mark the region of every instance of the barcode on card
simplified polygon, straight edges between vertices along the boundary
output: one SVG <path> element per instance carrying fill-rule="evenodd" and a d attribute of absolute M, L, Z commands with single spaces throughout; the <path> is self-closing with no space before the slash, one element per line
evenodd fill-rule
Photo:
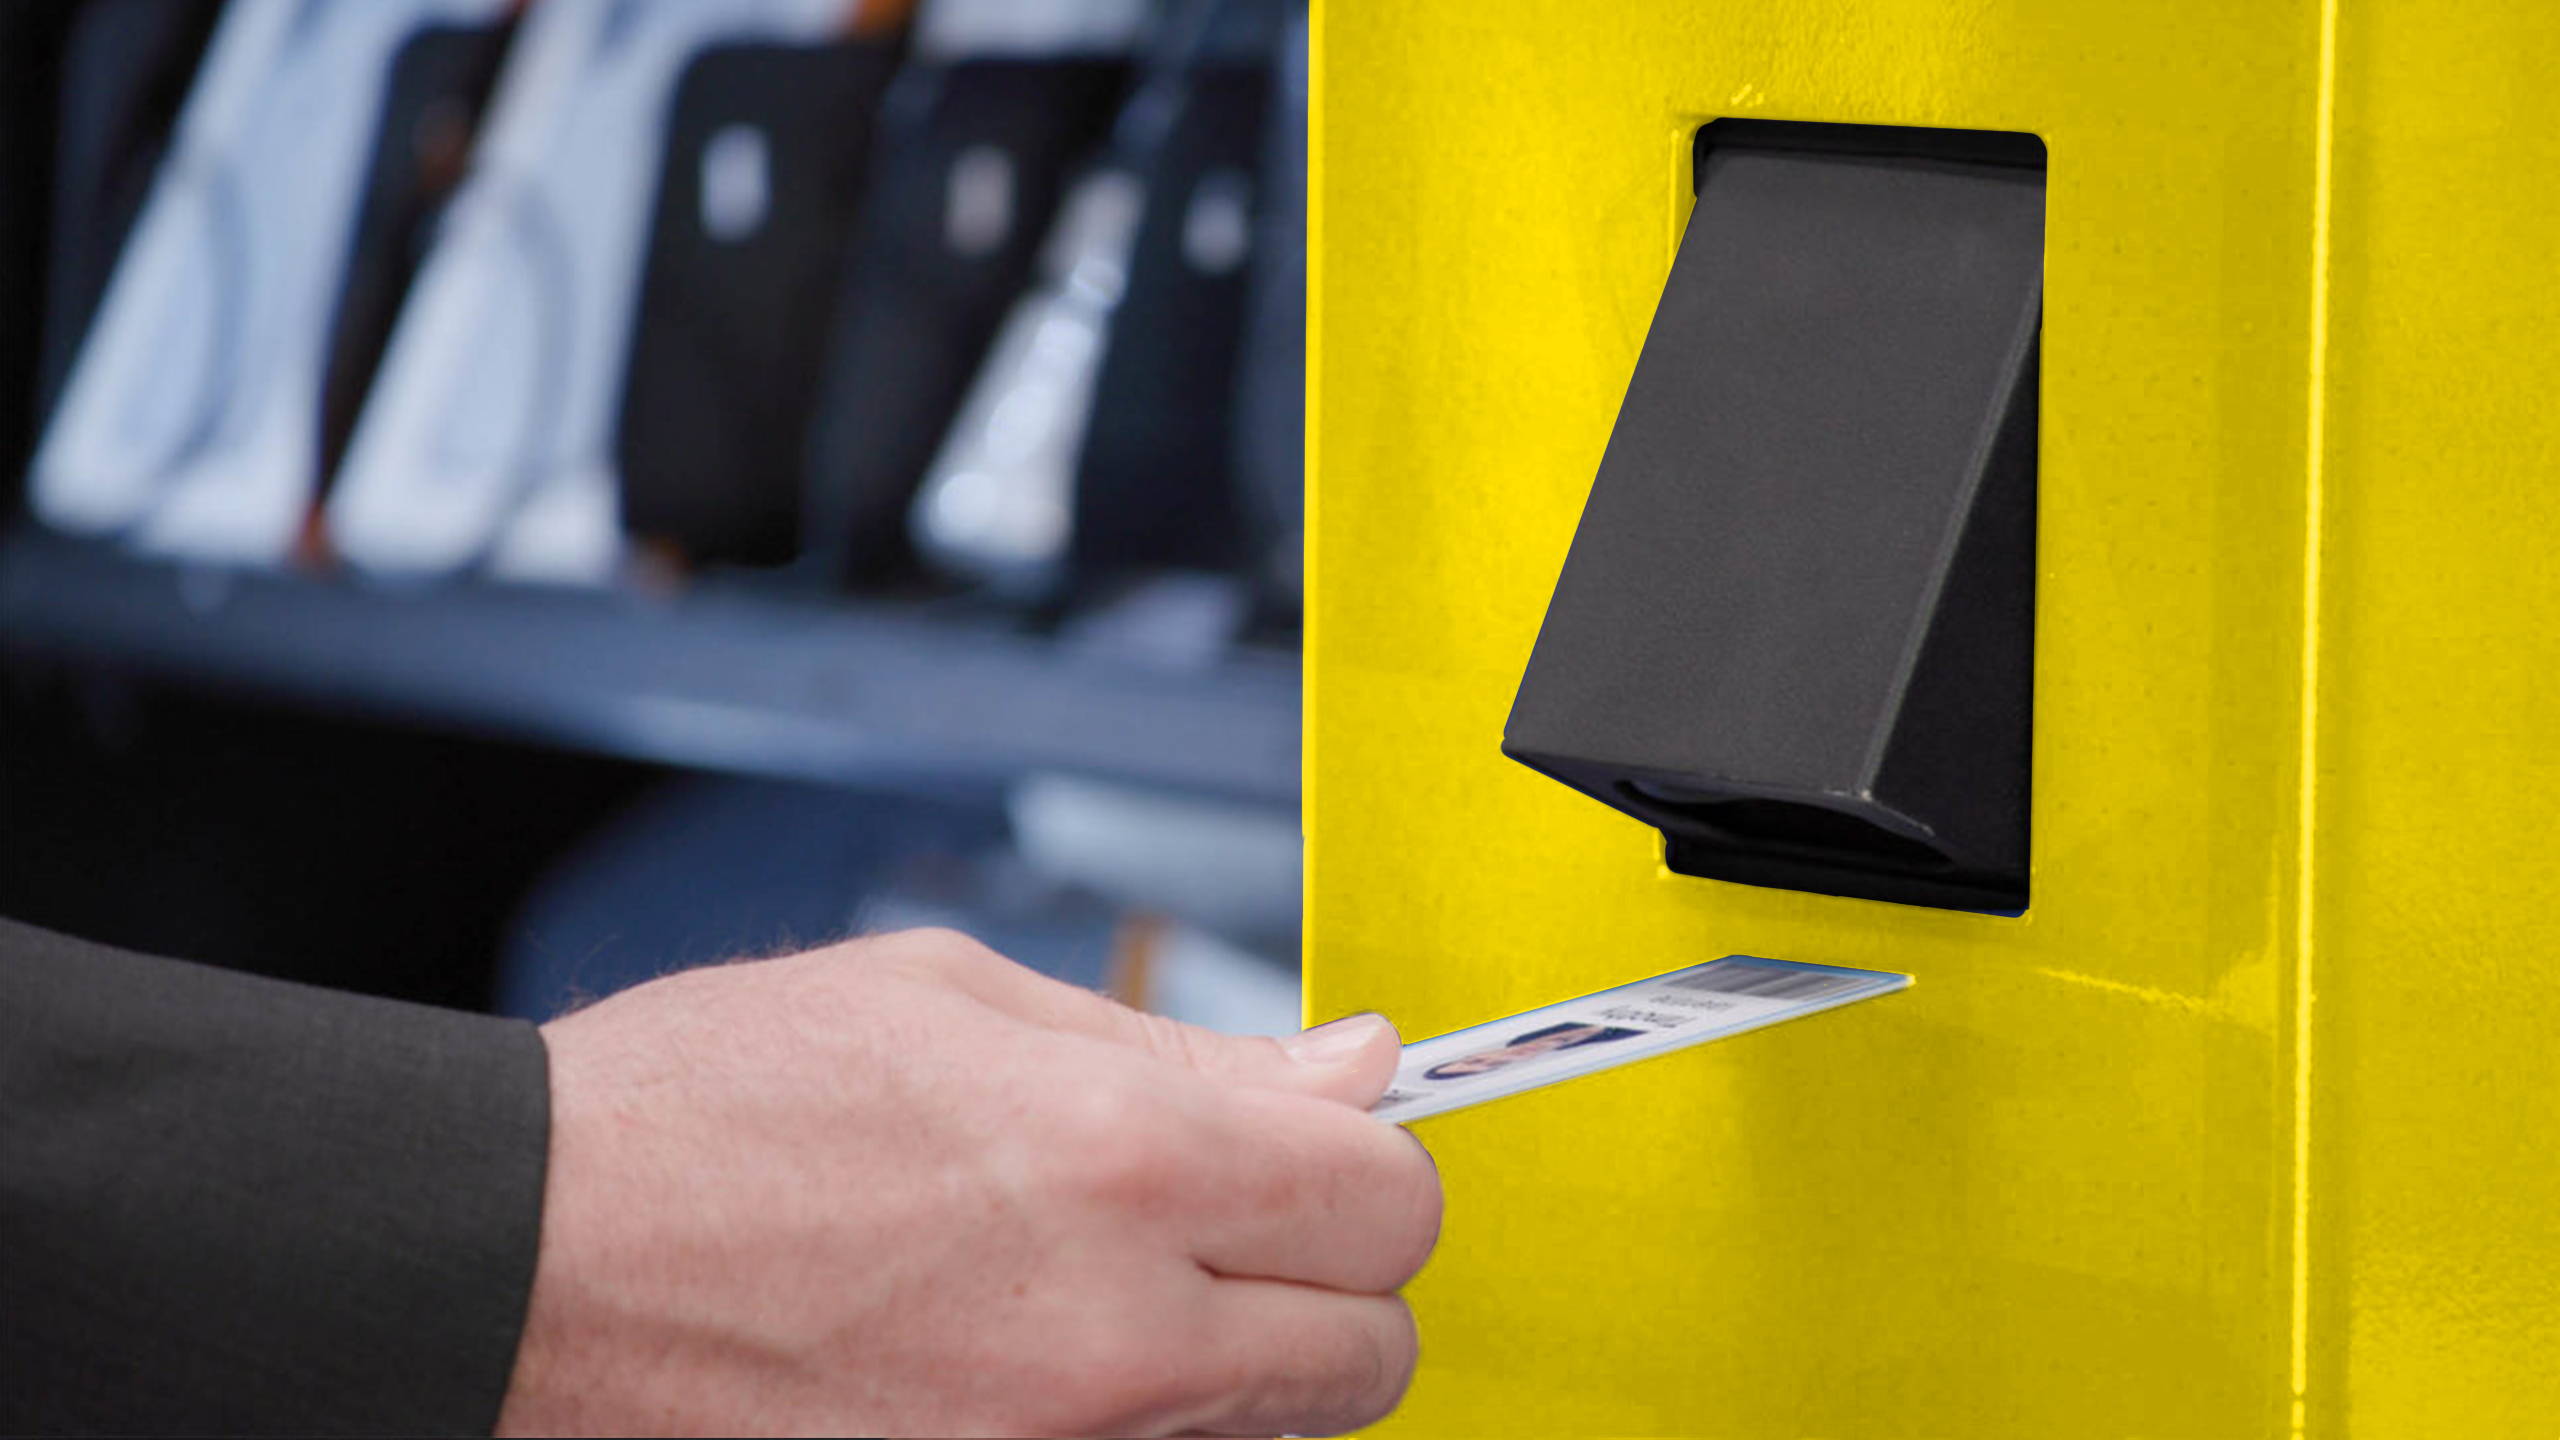
<path fill-rule="evenodd" d="M 1670 988 L 1791 1001 L 1817 1000 L 1872 982 L 1872 977 L 1838 975 L 1794 969 L 1724 961 L 1661 982 Z"/>

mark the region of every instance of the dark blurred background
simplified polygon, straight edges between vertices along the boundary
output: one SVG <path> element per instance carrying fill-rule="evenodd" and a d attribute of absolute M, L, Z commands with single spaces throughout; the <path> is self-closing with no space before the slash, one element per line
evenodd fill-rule
<path fill-rule="evenodd" d="M 0 914 L 126 946 L 354 989 L 537 1017 L 674 967 L 924 921 L 960 925 L 1047 971 L 1225 1029 L 1295 1026 L 1305 17 L 1291 0 L 0 0 Z"/>

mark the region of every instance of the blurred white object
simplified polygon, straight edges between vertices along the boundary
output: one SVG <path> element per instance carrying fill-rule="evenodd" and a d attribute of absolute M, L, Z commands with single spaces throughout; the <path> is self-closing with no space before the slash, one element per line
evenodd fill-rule
<path fill-rule="evenodd" d="M 1107 167 L 1083 178 L 1069 194 L 1043 254 L 1041 283 L 1008 315 L 920 488 L 911 528 L 919 550 L 946 570 L 1013 591 L 1036 590 L 1062 565 L 1071 533 L 1075 477 L 1112 317 L 1125 291 L 1144 200 L 1143 184 L 1127 171 Z"/>
<path fill-rule="evenodd" d="M 1173 924 L 1153 941 L 1147 965 L 1144 1008 L 1182 1021 L 1229 1034 L 1284 1035 L 1301 1029 L 1301 989 L 1296 972 L 1197 928 Z"/>
<path fill-rule="evenodd" d="M 732 243 L 744 240 L 761 230 L 770 212 L 772 195 L 770 142 L 764 129 L 751 124 L 732 123 L 711 136 L 700 159 L 699 224 L 714 239 Z"/>
<path fill-rule="evenodd" d="M 1074 53 L 1126 54 L 1149 19 L 1149 0 L 925 0 L 917 19 L 913 53 L 928 61 L 1006 55 L 1053 56 Z"/>
<path fill-rule="evenodd" d="M 32 469 L 32 505 L 44 523 L 79 534 L 133 533 L 144 548 L 228 562 L 277 562 L 289 553 L 315 493 L 329 324 L 344 273 L 391 66 L 404 42 L 428 26 L 494 23 L 511 0 L 372 0 L 359 4 L 314 4 L 301 0 L 239 0 L 226 10 L 158 174 L 79 353 Z"/>
<path fill-rule="evenodd" d="M 1007 801 L 1017 846 L 1027 862 L 1042 873 L 1077 883 L 1126 905 L 1165 913 L 1248 943 L 1273 944 L 1294 938 L 1300 916 L 1301 836 L 1295 811 L 1233 801 L 1145 790 L 1075 777 L 1044 774 L 1017 783 Z"/>
<path fill-rule="evenodd" d="M 1233 271 L 1247 259 L 1251 248 L 1253 183 L 1251 176 L 1238 168 L 1226 167 L 1210 171 L 1196 183 L 1184 212 L 1182 250 L 1186 263 L 1203 274 L 1223 274 Z"/>
<path fill-rule="evenodd" d="M 944 243 L 953 253 L 972 258 L 986 257 L 1000 248 L 1013 229 L 1017 187 L 1014 161 L 1010 152 L 995 144 L 979 143 L 962 150 L 952 161 L 946 185 Z"/>
<path fill-rule="evenodd" d="M 1066 651 L 1160 670 L 1201 671 L 1231 653 L 1250 616 L 1251 596 L 1238 576 L 1203 572 L 1165 571 L 1148 575 L 1122 591 L 1069 617 L 1058 629 L 1059 642 Z"/>
<path fill-rule="evenodd" d="M 712 44 L 757 40 L 817 42 L 851 31 L 864 0 L 545 0 L 532 8 L 498 87 L 480 149 L 394 331 L 328 510 L 337 549 L 360 568 L 387 575 L 442 574 L 483 559 L 500 576 L 573 583 L 610 580 L 623 554 L 614 439 L 669 108 L 686 63 Z M 724 219 L 742 218 L 756 157 L 730 158 Z"/>

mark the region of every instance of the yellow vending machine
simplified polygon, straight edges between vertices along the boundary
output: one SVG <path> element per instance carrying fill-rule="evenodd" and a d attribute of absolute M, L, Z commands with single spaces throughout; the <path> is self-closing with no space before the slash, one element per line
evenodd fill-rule
<path fill-rule="evenodd" d="M 2560 9 L 2525 0 L 2020 5 L 1964 0 L 1323 0 L 1316 11 L 1311 243 L 1308 998 L 1312 1019 L 1374 1008 L 1420 1038 L 1733 953 L 1909 973 L 1901 994 L 1418 1123 L 1447 1185 L 1442 1248 L 1412 1291 L 1424 1359 L 1391 1435 L 2504 1437 L 2560 1430 L 2560 865 L 2560 399 Z"/>

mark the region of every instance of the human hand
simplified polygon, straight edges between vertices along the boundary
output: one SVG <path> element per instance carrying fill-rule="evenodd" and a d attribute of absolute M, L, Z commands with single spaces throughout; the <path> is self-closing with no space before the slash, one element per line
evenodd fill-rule
<path fill-rule="evenodd" d="M 1334 1433 L 1384 1417 L 1403 1395 L 1417 1351 L 1410 1313 L 1395 1293 L 1430 1254 L 1442 1203 L 1436 1172 L 1412 1136 L 1363 1114 L 1394 1074 L 1398 1037 L 1383 1019 L 1359 1016 L 1276 1042 L 1200 1031 L 1037 975 L 950 931 L 908 931 L 778 959 L 682 972 L 547 1024 L 554 1122 L 537 1279 L 499 1433 L 808 1432 L 960 1436 Z"/>

